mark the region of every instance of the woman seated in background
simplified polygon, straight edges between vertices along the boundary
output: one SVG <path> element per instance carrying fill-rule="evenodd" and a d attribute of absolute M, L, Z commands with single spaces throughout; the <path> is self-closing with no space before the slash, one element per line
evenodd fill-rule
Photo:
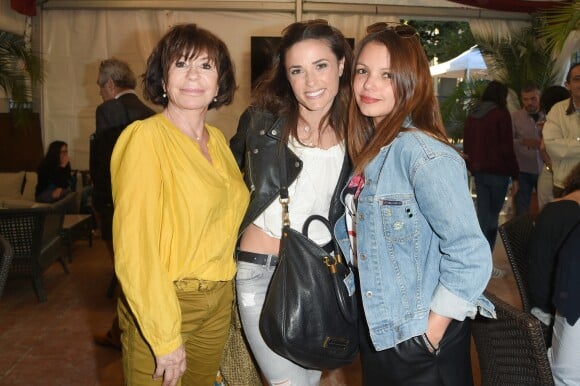
<path fill-rule="evenodd" d="M 67 143 L 60 141 L 53 141 L 49 146 L 46 154 L 44 158 L 37 169 L 38 181 L 35 193 L 35 199 L 37 202 L 50 203 L 58 200 L 62 198 L 72 191 L 74 186 L 68 154 L 68 148 Z"/>
<path fill-rule="evenodd" d="M 558 254 L 560 247 L 571 231 L 580 221 L 580 162 L 567 177 L 563 196 L 546 205 L 538 215 L 528 249 L 530 264 L 528 279 L 532 309 L 531 313 L 546 325 L 551 325 L 552 316 L 555 312 L 555 308 L 552 302 L 556 269 L 558 262 Z"/>

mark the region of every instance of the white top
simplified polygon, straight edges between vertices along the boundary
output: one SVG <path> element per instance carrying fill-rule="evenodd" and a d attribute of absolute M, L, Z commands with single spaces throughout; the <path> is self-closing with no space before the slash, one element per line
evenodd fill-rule
<path fill-rule="evenodd" d="M 345 149 L 342 143 L 325 150 L 320 148 L 303 146 L 298 141 L 291 137 L 288 146 L 303 162 L 303 168 L 294 182 L 288 187 L 290 227 L 301 232 L 303 224 L 308 217 L 315 214 L 328 218 L 331 199 L 337 184 L 345 154 Z M 282 206 L 277 198 L 269 207 L 254 220 L 253 224 L 272 237 L 280 239 L 282 226 Z M 317 221 L 313 221 L 309 227 L 308 236 L 321 246 L 331 241 L 331 236 L 324 225 Z"/>

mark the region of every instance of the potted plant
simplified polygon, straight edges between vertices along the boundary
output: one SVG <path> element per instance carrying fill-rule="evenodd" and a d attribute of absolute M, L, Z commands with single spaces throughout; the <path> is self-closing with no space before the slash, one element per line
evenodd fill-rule
<path fill-rule="evenodd" d="M 476 42 L 484 54 L 489 70 L 493 73 L 493 78 L 505 84 L 513 91 L 510 98 L 512 106 L 519 107 L 518 96 L 522 86 L 529 81 L 533 81 L 542 89 L 553 84 L 555 80 L 553 73 L 554 60 L 552 58 L 551 51 L 546 41 L 539 36 L 539 20 L 536 20 L 531 26 L 510 37 L 501 37 L 492 34 L 475 38 Z M 464 82 L 459 82 L 454 91 L 441 105 L 442 116 L 449 136 L 457 143 L 463 136 L 463 125 L 467 116 L 478 100 L 487 82 L 483 79 Z"/>
<path fill-rule="evenodd" d="M 41 81 L 43 76 L 40 57 L 32 52 L 27 46 L 23 37 L 4 31 L 0 31 L 0 87 L 10 99 L 10 109 L 16 113 L 16 122 L 21 122 L 25 112 L 30 109 L 30 105 L 32 97 L 32 87 L 37 83 Z"/>
<path fill-rule="evenodd" d="M 7 32 L 0 31 L 0 90 L 4 92 L 9 99 L 10 113 L 0 113 L 0 171 L 35 170 L 43 155 L 42 139 L 39 115 L 32 112 L 31 106 L 33 86 L 42 81 L 43 76 L 40 57 L 29 50 L 23 37 Z"/>

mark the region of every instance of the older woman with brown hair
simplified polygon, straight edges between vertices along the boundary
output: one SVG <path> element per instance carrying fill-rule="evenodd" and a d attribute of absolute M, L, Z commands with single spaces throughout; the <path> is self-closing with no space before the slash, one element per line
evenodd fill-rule
<path fill-rule="evenodd" d="M 148 59 L 144 82 L 144 92 L 147 99 L 165 108 L 161 113 L 128 126 L 117 141 L 111 161 L 113 195 L 115 207 L 113 227 L 116 271 L 123 293 L 118 308 L 122 338 L 125 384 L 135 385 L 162 384 L 166 386 L 178 384 L 183 374 L 183 384 L 211 386 L 217 373 L 230 322 L 236 264 L 233 258 L 238 229 L 248 202 L 248 193 L 235 160 L 222 133 L 206 122 L 207 111 L 231 103 L 236 86 L 233 66 L 226 45 L 212 33 L 193 24 L 174 26 L 159 42 Z"/>

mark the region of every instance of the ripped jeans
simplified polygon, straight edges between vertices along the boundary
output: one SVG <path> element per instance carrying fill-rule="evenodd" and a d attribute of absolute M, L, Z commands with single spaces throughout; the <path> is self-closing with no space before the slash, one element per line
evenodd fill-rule
<path fill-rule="evenodd" d="M 259 319 L 265 298 L 266 292 L 275 268 L 269 264 L 263 265 L 239 261 L 236 279 L 237 300 L 243 329 L 253 354 L 259 366 L 269 385 L 276 386 L 319 386 L 321 371 L 306 369 L 278 355 L 269 348 L 264 341 L 259 330 Z"/>

